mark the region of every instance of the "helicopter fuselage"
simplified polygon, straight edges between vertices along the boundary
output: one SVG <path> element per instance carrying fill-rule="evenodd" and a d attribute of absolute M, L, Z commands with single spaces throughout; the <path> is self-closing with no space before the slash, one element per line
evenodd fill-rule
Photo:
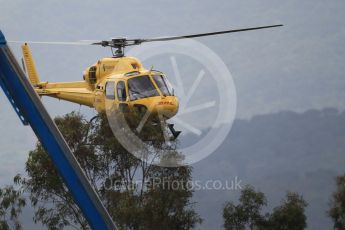
<path fill-rule="evenodd" d="M 133 57 L 115 57 L 103 58 L 99 60 L 94 64 L 86 69 L 83 74 L 83 81 L 71 82 L 60 82 L 56 83 L 40 82 L 34 65 L 30 50 L 27 44 L 22 45 L 26 67 L 29 77 L 37 93 L 41 96 L 48 96 L 95 108 L 99 112 L 105 112 L 109 109 L 117 109 L 123 112 L 129 113 L 135 110 L 153 115 L 159 115 L 165 120 L 174 116 L 178 111 L 179 103 L 178 98 L 174 95 L 174 91 L 164 74 L 159 71 L 145 69 L 139 60 Z"/>

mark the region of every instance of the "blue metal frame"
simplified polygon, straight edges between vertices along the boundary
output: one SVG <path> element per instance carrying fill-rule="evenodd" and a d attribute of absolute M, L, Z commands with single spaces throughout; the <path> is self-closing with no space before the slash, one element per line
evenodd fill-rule
<path fill-rule="evenodd" d="M 60 175 L 69 189 L 76 203 L 80 208 L 92 229 L 117 229 L 111 218 L 94 189 L 92 187 L 81 168 L 55 124 L 42 104 L 38 96 L 28 80 L 7 44 L 5 37 L 0 30 L 0 85 L 11 103 L 23 124 L 29 124 L 37 136 L 43 146 L 48 153 Z"/>

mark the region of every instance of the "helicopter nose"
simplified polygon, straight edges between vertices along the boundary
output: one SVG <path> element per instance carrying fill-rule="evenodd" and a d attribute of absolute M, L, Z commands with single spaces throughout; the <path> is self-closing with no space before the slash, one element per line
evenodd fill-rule
<path fill-rule="evenodd" d="M 173 96 L 167 96 L 162 98 L 157 102 L 156 107 L 156 109 L 158 113 L 158 114 L 162 115 L 166 118 L 168 119 L 176 115 L 178 111 L 179 103 L 177 97 Z"/>

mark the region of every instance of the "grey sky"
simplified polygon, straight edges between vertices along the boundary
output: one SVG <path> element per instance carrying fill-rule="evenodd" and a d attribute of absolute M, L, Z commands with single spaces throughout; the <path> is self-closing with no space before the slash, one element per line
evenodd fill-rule
<path fill-rule="evenodd" d="M 270 24 L 283 23 L 285 27 L 267 31 L 260 31 L 197 39 L 216 52 L 229 67 L 235 80 L 238 97 L 238 117 L 249 117 L 254 114 L 271 112 L 281 110 L 295 110 L 302 111 L 310 108 L 335 107 L 344 108 L 344 93 L 342 89 L 345 83 L 343 77 L 344 67 L 343 63 L 345 48 L 344 10 L 345 4 L 341 1 L 326 2 L 318 0 L 316 1 L 288 1 L 284 2 L 270 1 L 221 1 L 215 2 L 185 1 L 150 1 L 150 4 L 140 1 L 128 1 L 116 4 L 112 1 L 76 1 L 65 3 L 58 1 L 35 2 L 29 1 L 7 1 L 0 10 L 1 28 L 8 38 L 14 40 L 62 41 L 75 41 L 83 39 L 105 39 L 116 36 L 143 37 L 184 34 Z M 48 81 L 67 80 L 81 80 L 81 71 L 99 58 L 110 54 L 108 50 L 94 47 L 55 47 L 43 45 L 32 45 L 41 78 Z M 55 103 L 51 113 L 70 111 L 73 106 L 63 103 Z M 19 45 L 13 45 L 13 49 L 20 55 Z M 163 71 L 169 67 L 159 66 Z M 149 65 L 157 63 L 153 61 Z"/>
<path fill-rule="evenodd" d="M 220 56 L 232 73 L 236 87 L 238 103 L 237 118 L 248 118 L 258 114 L 266 114 L 284 110 L 288 110 L 301 112 L 313 108 L 335 107 L 341 110 L 345 109 L 345 25 L 345 2 L 341 0 L 323 1 L 324 0 L 288 1 L 261 0 L 237 1 L 222 0 L 218 1 L 177 0 L 171 1 L 84 1 L 80 0 L 70 1 L 10 1 L 0 0 L 0 28 L 9 40 L 58 41 L 76 41 L 84 39 L 107 39 L 114 36 L 141 37 L 151 37 L 195 33 L 283 23 L 285 27 L 270 30 L 203 38 L 197 39 Z M 82 79 L 82 71 L 102 57 L 111 55 L 109 50 L 97 47 L 84 47 L 31 45 L 41 79 L 45 81 L 69 81 Z M 28 150 L 33 148 L 36 138 L 29 127 L 23 127 L 13 111 L 3 93 L 0 93 L 0 136 L 0 155 L 1 159 L 0 176 L 0 185 L 8 183 L 17 172 L 23 172 Z M 64 114 L 73 110 L 80 110 L 90 116 L 96 113 L 88 108 L 52 99 L 43 99 L 52 116 Z M 172 67 L 165 65 L 169 63 L 156 58 L 144 63 L 148 66 L 153 65 L 158 69 L 173 75 Z M 196 76 L 194 65 L 181 67 L 186 75 Z M 18 43 L 11 46 L 18 58 L 21 56 Z M 181 65 L 185 63 L 181 59 L 176 61 Z M 208 94 L 201 90 L 198 95 Z"/>

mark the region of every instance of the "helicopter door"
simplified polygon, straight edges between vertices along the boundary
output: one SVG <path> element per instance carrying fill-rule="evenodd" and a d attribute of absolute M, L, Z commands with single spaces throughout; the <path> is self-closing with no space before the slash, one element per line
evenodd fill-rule
<path fill-rule="evenodd" d="M 118 82 L 117 83 L 116 90 L 117 94 L 117 98 L 119 105 L 119 107 L 120 111 L 125 112 L 126 112 L 130 109 L 128 109 L 127 97 L 126 86 L 124 81 L 120 81 Z"/>

